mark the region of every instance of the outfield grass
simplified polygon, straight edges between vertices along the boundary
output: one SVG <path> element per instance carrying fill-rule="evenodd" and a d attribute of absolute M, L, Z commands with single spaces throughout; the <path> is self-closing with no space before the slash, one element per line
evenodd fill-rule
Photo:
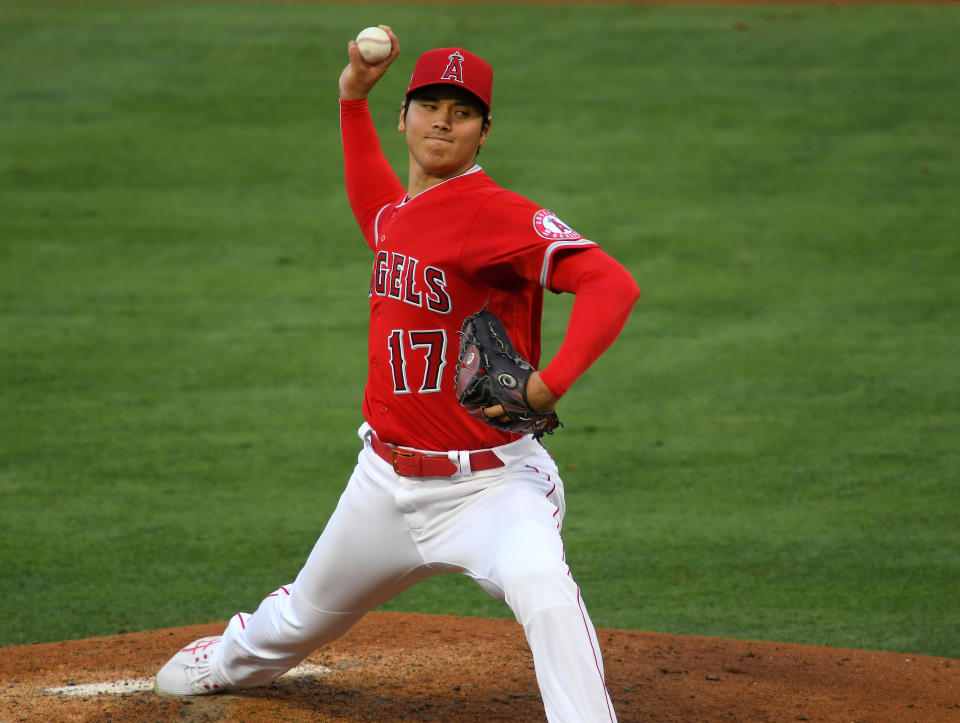
<path fill-rule="evenodd" d="M 461 42 L 490 59 L 497 70 L 493 132 L 480 160 L 494 178 L 549 207 L 627 264 L 645 292 L 619 343 L 562 400 L 566 428 L 549 441 L 567 479 L 567 555 L 598 626 L 861 647 L 960 657 L 960 453 L 960 282 L 959 8 L 948 6 L 555 6 L 544 30 L 544 6 L 395 6 L 178 2 L 2 2 L 0 6 L 0 420 L 0 646 L 222 620 L 293 577 L 331 511 L 355 460 L 363 378 L 369 259 L 343 193 L 335 94 L 347 39 L 367 25 L 388 21 L 402 38 L 403 54 L 371 99 L 392 162 L 406 168 L 396 114 L 414 59 L 425 48 Z M 420 585 L 387 609 L 499 616 L 510 612 L 463 578 L 443 578 Z M 544 318 L 546 357 L 558 346 L 570 299 L 549 298 Z"/>

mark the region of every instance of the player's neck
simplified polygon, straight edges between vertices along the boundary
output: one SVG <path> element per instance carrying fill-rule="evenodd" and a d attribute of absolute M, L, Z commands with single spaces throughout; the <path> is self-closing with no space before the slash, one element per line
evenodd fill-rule
<path fill-rule="evenodd" d="M 437 174 L 429 172 L 411 159 L 408 181 L 407 197 L 412 198 L 429 189 L 446 181 L 466 173 L 475 166 L 475 160 L 471 160 L 463 166 L 450 172 Z"/>

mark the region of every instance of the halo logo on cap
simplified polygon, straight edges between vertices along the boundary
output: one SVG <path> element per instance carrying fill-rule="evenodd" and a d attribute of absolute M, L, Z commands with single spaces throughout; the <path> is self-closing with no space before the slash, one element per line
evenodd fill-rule
<path fill-rule="evenodd" d="M 422 54 L 415 65 L 407 91 L 407 97 L 417 89 L 431 85 L 444 84 L 459 86 L 471 92 L 485 105 L 488 113 L 491 107 L 493 72 L 490 64 L 472 52 L 461 47 L 448 47 L 430 50 Z"/>
<path fill-rule="evenodd" d="M 441 76 L 440 80 L 453 80 L 460 83 L 464 83 L 463 76 L 463 69 L 462 65 L 464 60 L 463 56 L 456 50 L 448 56 L 448 64 Z"/>

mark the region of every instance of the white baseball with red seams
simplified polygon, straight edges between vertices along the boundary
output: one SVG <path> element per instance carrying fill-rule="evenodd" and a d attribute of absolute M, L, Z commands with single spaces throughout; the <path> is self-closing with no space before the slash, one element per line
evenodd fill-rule
<path fill-rule="evenodd" d="M 356 42 L 359 50 L 365 61 L 372 64 L 377 63 L 387 58 L 390 54 L 392 47 L 389 35 L 380 27 L 373 26 L 363 30 L 357 35 Z"/>

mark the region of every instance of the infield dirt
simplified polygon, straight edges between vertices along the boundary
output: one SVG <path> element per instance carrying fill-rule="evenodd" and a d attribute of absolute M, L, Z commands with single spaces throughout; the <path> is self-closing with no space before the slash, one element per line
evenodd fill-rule
<path fill-rule="evenodd" d="M 0 648 L 0 721 L 381 721 L 441 721 L 445 722 L 542 721 L 544 716 L 531 658 L 520 625 L 510 620 L 379 612 L 369 614 L 344 638 L 315 652 L 306 661 L 331 670 L 311 676 L 282 678 L 269 687 L 200 698 L 165 698 L 147 689 L 127 694 L 106 693 L 75 695 L 47 692 L 50 688 L 77 687 L 95 683 L 149 680 L 170 655 L 196 638 L 221 633 L 222 623 L 71 641 Z M 697 637 L 600 628 L 598 632 L 604 655 L 608 685 L 621 723 L 655 721 L 960 721 L 960 660 L 895 653 Z"/>

